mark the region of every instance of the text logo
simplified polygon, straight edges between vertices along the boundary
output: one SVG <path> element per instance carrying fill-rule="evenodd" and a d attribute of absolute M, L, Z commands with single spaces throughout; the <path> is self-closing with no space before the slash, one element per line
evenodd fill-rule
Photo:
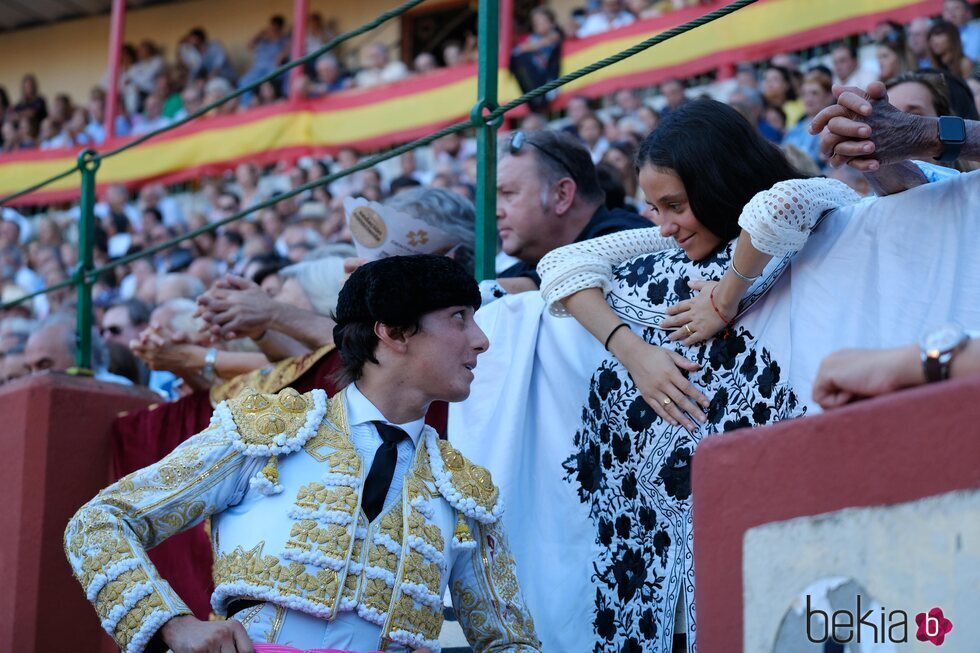
<path fill-rule="evenodd" d="M 937 607 L 931 609 L 928 613 L 920 613 L 914 618 L 918 627 L 916 638 L 920 641 L 924 642 L 928 641 L 937 646 L 942 645 L 946 635 L 952 630 L 953 626 L 952 622 L 945 617 L 941 608 Z"/>
<path fill-rule="evenodd" d="M 854 642 L 858 644 L 866 642 L 878 644 L 908 642 L 909 614 L 903 610 L 888 610 L 884 607 L 864 609 L 867 605 L 862 605 L 862 594 L 856 594 L 854 610 L 844 609 L 828 612 L 811 606 L 811 594 L 806 594 L 806 637 L 810 643 L 822 643 L 830 640 L 842 644 Z M 941 609 L 937 607 L 926 613 L 919 613 L 914 619 L 918 627 L 916 638 L 920 641 L 929 641 L 938 646 L 944 642 L 946 636 L 952 629 L 952 622 L 945 617 Z"/>

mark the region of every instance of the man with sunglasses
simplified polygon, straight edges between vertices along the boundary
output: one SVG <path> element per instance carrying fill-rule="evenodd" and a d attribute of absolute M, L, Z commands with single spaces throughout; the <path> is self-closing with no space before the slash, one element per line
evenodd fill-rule
<path fill-rule="evenodd" d="M 552 249 L 627 229 L 650 228 L 650 223 L 635 213 L 620 209 L 609 210 L 604 205 L 605 198 L 588 150 L 575 138 L 567 133 L 551 130 L 542 130 L 531 132 L 517 131 L 505 140 L 498 166 L 497 191 L 497 226 L 505 253 L 520 261 L 498 275 L 500 285 L 509 292 L 536 290 L 540 285 L 540 279 L 535 270 L 538 261 Z"/>

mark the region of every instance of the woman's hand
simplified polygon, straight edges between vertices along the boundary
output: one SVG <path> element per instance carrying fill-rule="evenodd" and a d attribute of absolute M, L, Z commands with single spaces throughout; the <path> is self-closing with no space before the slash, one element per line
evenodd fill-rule
<path fill-rule="evenodd" d="M 680 341 L 686 346 L 697 344 L 712 337 L 721 331 L 727 324 L 713 307 L 711 301 L 711 291 L 720 283 L 715 281 L 689 281 L 689 287 L 697 293 L 691 299 L 682 301 L 668 308 L 666 313 L 672 317 L 661 322 L 661 327 L 668 329 L 677 329 L 667 338 L 671 341 Z M 738 306 L 733 307 L 723 300 L 720 293 L 715 293 L 715 305 L 724 316 L 734 316 Z"/>
<path fill-rule="evenodd" d="M 701 409 L 709 406 L 709 400 L 683 375 L 682 371 L 698 371 L 699 365 L 668 349 L 648 344 L 640 338 L 632 334 L 635 338 L 624 339 L 618 358 L 628 370 L 643 398 L 659 416 L 672 425 L 681 424 L 692 433 L 697 426 L 690 418 L 703 423 L 706 418 Z"/>

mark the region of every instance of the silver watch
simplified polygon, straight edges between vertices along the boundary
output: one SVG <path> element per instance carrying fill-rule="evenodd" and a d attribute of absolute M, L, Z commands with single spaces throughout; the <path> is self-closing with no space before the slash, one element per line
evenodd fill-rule
<path fill-rule="evenodd" d="M 203 378 L 209 383 L 213 383 L 215 381 L 216 377 L 215 367 L 217 355 L 217 348 L 211 347 L 206 352 L 204 359 L 204 365 L 201 373 Z"/>
<path fill-rule="evenodd" d="M 951 323 L 940 327 L 926 334 L 920 343 L 921 357 L 927 382 L 941 381 L 949 378 L 951 363 L 956 354 L 965 347 L 970 338 L 961 325 Z"/>

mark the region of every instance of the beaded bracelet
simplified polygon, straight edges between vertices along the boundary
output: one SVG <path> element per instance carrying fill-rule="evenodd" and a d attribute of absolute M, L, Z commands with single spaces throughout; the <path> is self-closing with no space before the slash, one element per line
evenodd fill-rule
<path fill-rule="evenodd" d="M 621 328 L 625 327 L 629 328 L 629 324 L 622 322 L 613 329 L 607 337 L 604 344 L 606 351 L 609 351 L 609 344 L 614 334 Z"/>

